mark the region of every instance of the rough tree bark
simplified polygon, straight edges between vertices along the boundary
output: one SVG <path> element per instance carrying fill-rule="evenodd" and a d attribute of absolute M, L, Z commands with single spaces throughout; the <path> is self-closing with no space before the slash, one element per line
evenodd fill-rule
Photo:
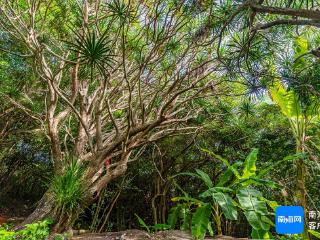
<path fill-rule="evenodd" d="M 182 14 L 183 2 L 162 11 L 161 22 L 158 10 L 163 1 L 156 1 L 151 5 L 144 2 L 133 1 L 128 3 L 121 2 L 123 9 L 117 12 L 105 2 L 95 1 L 69 2 L 74 5 L 67 9 L 70 15 L 79 9 L 76 19 L 66 17 L 61 25 L 73 24 L 74 28 L 72 32 L 65 32 L 64 40 L 56 40 L 61 38 L 61 34 L 56 36 L 54 31 L 50 31 L 50 24 L 47 19 L 52 9 L 60 6 L 37 0 L 29 0 L 26 5 L 20 5 L 4 0 L 0 0 L 0 28 L 16 41 L 23 51 L 23 55 L 28 57 L 26 63 L 31 65 L 38 81 L 46 89 L 38 89 L 44 100 L 41 126 L 47 126 L 43 129 L 51 142 L 51 152 L 56 176 L 65 173 L 67 156 L 76 157 L 78 165 L 87 166 L 82 179 L 86 188 L 84 199 L 81 208 L 87 207 L 109 183 L 126 172 L 129 163 L 135 160 L 141 147 L 167 136 L 180 133 L 187 134 L 194 132 L 197 128 L 185 125 L 201 111 L 201 107 L 193 103 L 194 99 L 213 95 L 222 81 L 212 74 L 218 69 L 218 64 L 209 53 L 203 58 L 202 54 L 207 51 L 207 42 L 212 36 L 200 35 L 196 32 L 190 35 L 190 16 Z M 56 219 L 55 231 L 62 231 L 69 227 L 78 213 L 57 214 L 55 200 L 49 188 L 48 192 L 43 196 L 34 212 L 25 220 L 24 224 L 50 217 Z M 70 42 L 82 43 L 77 47 L 84 47 L 85 40 L 91 40 L 93 35 L 109 48 L 103 49 L 102 54 L 109 53 L 101 61 L 98 69 L 94 64 L 89 68 L 90 74 L 86 75 L 85 71 L 92 61 L 98 61 L 94 54 L 95 50 L 70 48 Z M 169 50 L 174 38 L 180 51 Z M 105 161 L 111 159 L 110 168 L 106 174 L 104 170 Z M 112 64 L 106 65 L 103 61 L 108 57 L 113 58 Z M 106 24 L 110 41 L 104 41 Z M 143 62 L 135 58 L 136 54 L 143 55 Z M 163 68 L 161 64 L 170 61 L 169 65 Z"/>
<path fill-rule="evenodd" d="M 224 78 L 214 74 L 220 67 L 219 51 L 214 55 L 210 44 L 221 45 L 223 33 L 236 16 L 248 8 L 252 10 L 251 23 L 256 14 L 264 13 L 307 18 L 311 19 L 305 24 L 314 25 L 314 20 L 319 20 L 319 12 L 312 10 L 301 10 L 282 8 L 274 8 L 261 4 L 265 1 L 246 1 L 225 21 L 220 33 L 215 35 L 210 32 L 213 17 L 209 16 L 206 23 L 198 29 L 192 23 L 192 16 L 183 13 L 184 1 L 179 1 L 173 6 L 164 6 L 162 1 L 156 0 L 151 4 L 146 1 L 125 1 L 111 7 L 112 1 L 69 1 L 70 6 L 61 6 L 53 1 L 28 0 L 20 4 L 15 1 L 0 0 L 0 30 L 7 34 L 17 46 L 15 54 L 27 58 L 26 64 L 31 65 L 40 87 L 37 94 L 44 98 L 43 112 L 38 113 L 45 134 L 50 138 L 55 174 L 63 174 L 65 170 L 65 159 L 67 155 L 76 156 L 78 164 L 87 166 L 83 179 L 88 186 L 84 207 L 91 203 L 100 192 L 111 181 L 125 173 L 129 162 L 134 160 L 138 148 L 167 136 L 179 133 L 190 133 L 196 129 L 185 125 L 201 111 L 201 106 L 195 104 L 194 99 L 225 93 L 220 86 Z M 71 48 L 66 42 L 78 43 L 83 48 L 85 40 L 91 40 L 94 33 L 94 41 L 100 39 L 108 48 L 103 49 L 102 56 L 113 58 L 112 67 L 104 63 L 97 69 L 91 68 L 91 74 L 86 74 L 88 65 L 99 58 L 87 48 L 82 50 Z M 44 195 L 35 211 L 26 219 L 25 223 L 42 219 L 48 216 L 54 216 L 54 201 L 49 191 Z M 54 19 L 58 13 L 59 8 L 63 20 L 57 23 L 59 31 L 54 30 L 48 19 Z M 105 175 L 103 168 L 105 159 L 112 159 L 109 172 Z M 66 229 L 69 224 L 68 217 L 64 216 L 58 229 L 63 225 Z M 73 31 L 60 30 L 70 25 L 74 26 Z M 103 33 L 107 33 L 108 41 L 103 40 Z M 290 24 L 290 22 L 282 21 L 274 24 Z M 23 109 L 28 107 L 19 104 Z"/>

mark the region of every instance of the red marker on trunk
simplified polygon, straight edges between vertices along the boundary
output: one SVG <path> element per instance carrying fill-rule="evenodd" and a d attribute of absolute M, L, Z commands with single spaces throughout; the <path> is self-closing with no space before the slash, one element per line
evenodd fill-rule
<path fill-rule="evenodd" d="M 105 165 L 107 173 L 110 167 L 111 161 L 111 160 L 112 159 L 108 158 L 105 160 Z"/>

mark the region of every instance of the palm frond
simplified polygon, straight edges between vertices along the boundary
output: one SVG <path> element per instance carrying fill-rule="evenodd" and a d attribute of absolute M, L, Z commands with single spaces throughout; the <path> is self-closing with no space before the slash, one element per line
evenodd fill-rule
<path fill-rule="evenodd" d="M 74 42 L 67 42 L 69 49 L 74 52 L 79 56 L 73 60 L 79 60 L 81 65 L 86 65 L 92 69 L 97 68 L 101 71 L 105 71 L 105 68 L 108 67 L 112 68 L 116 62 L 111 46 L 111 42 L 108 37 L 108 30 L 106 30 L 98 37 L 95 31 L 86 30 L 83 34 L 74 31 L 75 37 Z"/>

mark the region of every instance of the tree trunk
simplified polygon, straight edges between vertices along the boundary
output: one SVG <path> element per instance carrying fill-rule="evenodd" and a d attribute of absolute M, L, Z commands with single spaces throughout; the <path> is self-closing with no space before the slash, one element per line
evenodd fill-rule
<path fill-rule="evenodd" d="M 38 204 L 35 210 L 22 222 L 20 226 L 16 227 L 19 229 L 22 225 L 28 224 L 46 219 L 52 219 L 54 222 L 52 226 L 52 231 L 59 233 L 66 231 L 70 229 L 80 213 L 79 209 L 84 209 L 94 202 L 94 198 L 86 197 L 82 204 L 77 211 L 73 212 L 67 212 L 62 209 L 57 209 L 54 199 L 49 189 L 41 199 Z"/>
<path fill-rule="evenodd" d="M 308 222 L 307 213 L 308 209 L 307 198 L 307 190 L 305 184 L 305 177 L 306 167 L 304 161 L 304 159 L 299 159 L 296 164 L 297 168 L 297 193 L 296 193 L 298 201 L 298 204 L 303 207 L 304 211 L 304 225 L 305 223 L 304 230 L 302 237 L 304 239 L 309 239 L 308 230 Z M 303 130 L 299 139 L 297 139 L 297 147 L 296 152 L 299 153 L 304 153 L 305 151 L 305 128 L 304 131 Z"/>
<path fill-rule="evenodd" d="M 217 204 L 215 204 L 214 207 L 214 215 L 217 231 L 217 235 L 220 235 L 218 236 L 222 235 L 222 228 L 221 221 L 221 217 L 219 209 L 219 205 Z"/>
<path fill-rule="evenodd" d="M 52 197 L 48 191 L 43 195 L 43 196 L 38 203 L 36 209 L 21 223 L 22 224 L 16 228 L 21 228 L 21 225 L 29 224 L 46 219 L 47 218 L 54 218 L 54 202 Z"/>
<path fill-rule="evenodd" d="M 124 175 L 127 169 L 127 162 L 130 156 L 130 152 L 125 153 L 127 154 L 123 154 L 119 165 L 112 170 L 103 173 L 103 171 L 97 170 L 93 170 L 96 168 L 90 167 L 88 169 L 87 174 L 83 175 L 83 186 L 87 186 L 83 191 L 85 194 L 82 199 L 79 207 L 76 211 L 72 212 L 57 208 L 53 195 L 49 188 L 39 202 L 36 208 L 25 220 L 22 225 L 28 224 L 46 219 L 50 219 L 54 220 L 52 231 L 59 233 L 70 229 L 75 221 L 82 210 L 86 208 L 95 201 L 99 195 L 101 191 L 105 188 L 109 182 L 120 176 Z M 92 174 L 95 172 L 97 174 Z"/>
<path fill-rule="evenodd" d="M 307 194 L 305 183 L 305 165 L 303 161 L 303 159 L 299 159 L 297 163 L 297 196 L 299 203 L 299 205 L 303 207 L 304 211 L 304 213 L 305 229 L 303 235 L 303 239 L 309 239 L 308 233 L 307 230 L 308 223 L 306 222 L 308 221 L 307 216 L 307 208 L 308 208 L 306 196 Z"/>

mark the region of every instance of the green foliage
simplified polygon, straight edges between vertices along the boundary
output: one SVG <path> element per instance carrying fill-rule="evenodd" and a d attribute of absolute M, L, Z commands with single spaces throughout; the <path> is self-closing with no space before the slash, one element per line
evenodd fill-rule
<path fill-rule="evenodd" d="M 69 212 L 73 212 L 79 210 L 80 205 L 83 199 L 85 186 L 82 180 L 83 172 L 84 169 L 80 166 L 79 166 L 75 160 L 72 160 L 66 168 L 63 174 L 55 176 L 52 181 L 50 188 L 54 198 L 56 205 L 57 209 L 63 210 Z"/>
<path fill-rule="evenodd" d="M 290 119 L 298 119 L 302 117 L 302 110 L 297 95 L 292 91 L 288 91 L 284 88 L 282 84 L 278 82 L 275 82 L 271 88 L 270 86 L 270 91 L 272 98 L 273 101 L 278 104 L 280 108 L 284 115 Z"/>
<path fill-rule="evenodd" d="M 64 240 L 65 239 L 63 235 L 56 235 L 54 238 L 54 240 Z"/>
<path fill-rule="evenodd" d="M 137 218 L 140 225 L 147 230 L 147 232 L 151 233 L 150 232 L 150 229 L 148 225 L 144 222 L 142 218 L 140 218 L 136 213 L 135 215 Z"/>
<path fill-rule="evenodd" d="M 217 202 L 221 208 L 224 215 L 227 219 L 232 220 L 237 220 L 238 214 L 236 207 L 233 202 L 233 200 L 229 195 L 222 192 L 215 192 L 211 194 L 215 202 Z"/>
<path fill-rule="evenodd" d="M 267 231 L 270 227 L 268 223 L 265 222 L 265 218 L 264 217 L 268 216 L 268 212 L 266 204 L 264 201 L 259 200 L 259 197 L 262 197 L 261 193 L 254 189 L 248 188 L 244 188 L 246 189 L 242 189 L 237 193 L 237 197 L 247 219 L 249 223 L 253 228 L 254 229 L 259 230 L 263 230 Z"/>
<path fill-rule="evenodd" d="M 252 238 L 268 238 L 270 209 L 274 210 L 278 203 L 267 199 L 276 199 L 290 203 L 295 201 L 292 191 L 296 183 L 291 180 L 295 169 L 291 163 L 300 158 L 307 165 L 305 178 L 309 197 L 317 203 L 319 198 L 317 182 L 319 173 L 318 161 L 320 152 L 318 101 L 320 89 L 319 38 L 317 21 L 286 16 L 286 12 L 317 10 L 318 2 L 293 0 L 263 1 L 258 12 L 249 5 L 255 1 L 226 0 L 222 1 L 136 1 L 118 0 L 89 2 L 87 16 L 85 2 L 70 0 L 37 1 L 34 19 L 28 0 L 18 1 L 2 1 L 1 27 L 0 32 L 0 97 L 6 105 L 0 111 L 0 145 L 2 150 L 0 172 L 1 186 L 9 185 L 2 192 L 14 191 L 20 194 L 22 189 L 27 192 L 40 185 L 39 174 L 50 175 L 52 169 L 40 167 L 38 163 L 25 164 L 25 158 L 16 157 L 19 169 L 9 160 L 15 145 L 21 138 L 38 141 L 38 134 L 46 138 L 47 122 L 50 116 L 47 111 L 52 103 L 57 102 L 53 118 L 64 115 L 67 104 L 58 96 L 50 97 L 52 84 L 74 105 L 74 111 L 67 110 L 67 116 L 57 125 L 62 153 L 73 152 L 80 124 L 75 112 L 88 113 L 87 120 L 92 142 L 96 143 L 95 129 L 102 114 L 102 138 L 107 139 L 115 132 L 112 117 L 119 126 L 120 135 L 127 125 L 125 120 L 132 107 L 132 126 L 139 130 L 140 123 L 150 123 L 164 102 L 173 97 L 174 101 L 168 105 L 164 125 L 151 129 L 156 137 L 158 129 L 164 132 L 171 128 L 171 119 L 199 114 L 196 119 L 180 123 L 201 129 L 189 138 L 185 135 L 178 141 L 171 137 L 158 144 L 161 157 L 150 158 L 151 151 L 141 151 L 142 165 L 131 164 L 127 174 L 139 178 L 122 193 L 116 205 L 116 214 L 112 212 L 108 224 L 114 228 L 123 229 L 132 208 L 145 219 L 153 219 L 149 216 L 152 211 L 143 206 L 138 210 L 139 202 L 131 199 L 143 199 L 148 202 L 154 197 L 158 217 L 165 218 L 167 201 L 179 191 L 184 195 L 173 199 L 179 203 L 171 209 L 168 221 L 171 228 L 179 225 L 181 229 L 191 229 L 195 237 L 201 238 L 205 231 L 213 233 L 210 223 L 218 224 L 219 220 L 234 220 L 244 215 L 253 228 Z M 50 189 L 59 212 L 68 214 L 79 209 L 84 191 L 81 171 L 74 167 L 64 166 L 61 176 L 55 176 Z M 292 132 L 308 153 L 282 158 L 292 153 L 294 142 L 286 118 L 290 121 Z M 208 83 L 192 84 L 205 73 L 215 82 L 203 92 L 198 91 Z M 166 229 L 165 225 L 151 225 L 138 218 L 140 224 L 149 230 Z M 265 14 L 261 12 L 265 8 L 287 10 L 279 14 Z M 167 181 L 171 176 L 183 171 L 193 171 L 175 176 L 182 176 L 180 181 Z M 289 196 L 283 196 L 276 190 L 281 187 L 278 183 L 285 185 Z M 262 97 L 254 101 L 242 98 L 243 93 Z M 257 162 L 257 149 L 247 155 L 251 146 L 260 147 L 259 158 L 264 161 Z M 186 88 L 190 85 L 192 89 L 175 98 L 181 87 Z M 286 24 L 275 25 L 265 30 L 259 28 L 278 21 Z M 215 150 L 203 153 L 198 150 L 209 146 Z M 211 214 L 207 217 L 202 210 L 209 205 Z M 77 68 L 74 61 L 80 61 L 79 73 L 76 77 Z M 114 185 L 108 184 L 108 194 L 111 195 Z M 87 72 L 91 71 L 91 82 L 87 82 Z M 139 135 L 133 134 L 138 142 L 147 138 L 139 139 Z M 6 181 L 11 176 L 17 184 Z M 107 98 L 111 112 L 106 111 Z M 301 22 L 307 22 L 312 25 L 300 26 Z M 89 95 L 83 95 L 87 86 Z M 27 171 L 20 171 L 25 166 L 29 167 Z M 43 81 L 48 74 L 50 81 Z M 267 85 L 270 96 L 265 94 Z M 190 138 L 191 146 L 185 146 Z M 83 155 L 89 149 L 85 145 Z M 183 181 L 189 176 L 192 181 Z M 276 103 L 271 105 L 269 97 Z M 203 223 L 197 225 L 196 218 Z M 33 47 L 33 40 L 39 43 Z M 8 95 L 15 103 L 10 103 Z M 191 97 L 193 101 L 183 101 Z M 72 91 L 76 90 L 75 100 Z M 106 91 L 100 90 L 107 85 Z M 115 151 L 121 150 L 120 144 Z M 6 20 L 12 16 L 12 22 Z"/>
<path fill-rule="evenodd" d="M 13 240 L 15 238 L 16 234 L 16 233 L 12 231 L 8 231 L 4 229 L 0 228 L 0 240 Z"/>
<path fill-rule="evenodd" d="M 282 236 L 284 235 L 279 236 L 275 236 L 275 239 L 278 240 L 302 240 L 304 239 L 300 236 L 296 234 L 291 234 L 293 235 L 288 235 Z"/>
<path fill-rule="evenodd" d="M 243 163 L 239 161 L 236 162 L 225 170 L 219 177 L 217 181 L 216 187 L 220 187 L 224 186 L 231 180 L 235 173 L 238 174 L 238 169 Z"/>
<path fill-rule="evenodd" d="M 312 235 L 318 239 L 320 239 L 320 233 L 316 231 L 312 230 L 308 230 L 308 232 L 312 234 Z"/>
<path fill-rule="evenodd" d="M 210 204 L 203 204 L 198 207 L 192 216 L 192 226 L 191 230 L 193 238 L 196 239 L 203 239 L 207 231 L 208 227 L 209 223 L 210 225 L 210 221 L 211 209 Z"/>
<path fill-rule="evenodd" d="M 124 1 L 120 0 L 114 0 L 107 3 L 108 10 L 110 11 L 111 16 L 117 20 L 119 20 L 121 25 L 125 23 L 130 19 L 132 18 L 133 12 L 130 10 L 129 5 L 127 5 Z"/>
<path fill-rule="evenodd" d="M 255 175 L 257 169 L 256 168 L 256 163 L 258 151 L 258 149 L 254 149 L 247 157 L 245 161 L 244 166 L 243 172 L 241 178 L 248 178 Z"/>
<path fill-rule="evenodd" d="M 4 228 L 0 228 L 0 240 L 10 240 L 19 239 L 38 240 L 42 240 L 46 239 L 49 235 L 49 226 L 54 222 L 50 220 L 45 220 L 43 221 L 42 221 L 30 224 L 26 224 L 24 228 L 22 230 L 14 231 L 7 230 Z"/>
<path fill-rule="evenodd" d="M 171 208 L 170 211 L 168 218 L 168 223 L 171 229 L 174 229 L 175 225 L 176 226 L 178 219 L 179 215 L 182 211 L 180 210 L 184 207 L 186 207 L 186 206 L 182 204 L 178 204 L 177 206 Z"/>
<path fill-rule="evenodd" d="M 208 188 L 212 188 L 213 187 L 213 183 L 208 174 L 207 174 L 201 170 L 200 169 L 196 169 L 197 177 L 198 175 L 207 186 Z"/>
<path fill-rule="evenodd" d="M 171 229 L 171 226 L 167 224 L 157 224 L 150 226 L 145 223 L 145 221 L 136 214 L 135 213 L 136 218 L 137 218 L 140 225 L 142 227 L 149 233 L 154 232 L 166 230 Z"/>
<path fill-rule="evenodd" d="M 97 32 L 88 30 L 83 34 L 75 32 L 74 33 L 76 37 L 74 43 L 68 41 L 69 48 L 80 56 L 74 60 L 79 60 L 81 64 L 90 66 L 91 71 L 97 67 L 102 73 L 107 66 L 111 67 L 114 62 L 112 51 L 110 45 L 110 41 L 108 38 L 108 29 L 104 30 L 100 36 L 97 36 Z"/>
<path fill-rule="evenodd" d="M 270 239 L 272 237 L 270 233 L 268 232 L 270 231 L 260 230 L 253 229 L 252 232 L 251 237 L 254 239 Z"/>
<path fill-rule="evenodd" d="M 263 197 L 261 192 L 252 187 L 256 185 L 260 185 L 277 188 L 282 187 L 272 181 L 259 178 L 256 165 L 258 149 L 253 149 L 246 159 L 244 163 L 238 162 L 232 165 L 225 159 L 207 150 L 206 151 L 220 160 L 228 166 L 227 170 L 221 174 L 216 186 L 207 174 L 197 168 L 196 173 L 180 173 L 174 177 L 184 175 L 199 178 L 208 189 L 199 194 L 199 199 L 191 197 L 187 195 L 183 197 L 175 197 L 171 201 L 181 201 L 178 205 L 171 209 L 168 221 L 172 229 L 177 224 L 179 216 L 184 209 L 189 208 L 188 214 L 192 217 L 191 226 L 192 234 L 195 239 L 203 239 L 207 231 L 211 232 L 211 213 L 218 229 L 221 222 L 221 216 L 218 214 L 220 209 L 224 217 L 230 220 L 237 220 L 238 216 L 238 210 L 242 211 L 248 222 L 252 227 L 252 237 L 260 236 L 263 239 L 267 239 L 271 236 L 269 232 L 270 226 L 274 223 L 268 218 L 271 214 L 268 210 L 268 205 L 273 212 L 278 203 L 271 201 Z M 244 168 L 241 175 L 237 168 L 241 166 Z"/>
<path fill-rule="evenodd" d="M 169 214 L 168 219 L 168 223 L 171 229 L 174 229 L 177 224 L 178 223 L 179 223 L 180 229 L 184 231 L 186 230 L 190 230 L 191 216 L 190 203 L 186 202 L 184 203 L 180 203 L 176 205 L 177 206 L 171 208 Z"/>

